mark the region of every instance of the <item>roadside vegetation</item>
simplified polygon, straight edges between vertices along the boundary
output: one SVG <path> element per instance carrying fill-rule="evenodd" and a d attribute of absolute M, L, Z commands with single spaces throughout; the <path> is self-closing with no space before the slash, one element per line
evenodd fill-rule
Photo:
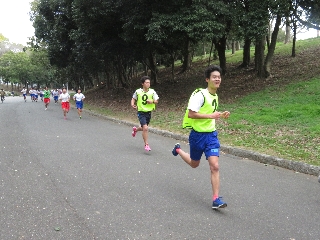
<path fill-rule="evenodd" d="M 250 150 L 286 159 L 303 162 L 314 165 L 320 165 L 320 59 L 320 38 L 297 41 L 297 55 L 294 59 L 290 55 L 291 44 L 277 44 L 274 61 L 273 74 L 270 78 L 264 79 L 257 78 L 252 69 L 241 69 L 237 67 L 241 62 L 241 50 L 233 55 L 227 53 L 228 72 L 223 78 L 219 92 L 219 110 L 228 110 L 232 113 L 228 120 L 218 120 L 217 126 L 222 144 Z M 164 68 L 159 70 L 158 74 L 160 83 L 152 86 L 160 96 L 160 101 L 152 116 L 151 127 L 167 130 L 171 132 L 188 135 L 189 131 L 181 128 L 182 119 L 191 92 L 198 87 L 205 87 L 203 72 L 208 63 L 204 57 L 193 63 L 192 69 L 180 75 L 178 66 L 175 70 L 176 74 L 175 81 L 170 80 L 170 69 Z M 109 90 L 105 87 L 100 87 L 86 92 L 87 104 L 85 108 L 108 116 L 138 124 L 135 111 L 130 108 L 130 100 L 135 89 L 140 87 L 139 79 L 143 74 L 142 72 L 140 77 L 134 80 L 131 88 L 123 89 Z"/>

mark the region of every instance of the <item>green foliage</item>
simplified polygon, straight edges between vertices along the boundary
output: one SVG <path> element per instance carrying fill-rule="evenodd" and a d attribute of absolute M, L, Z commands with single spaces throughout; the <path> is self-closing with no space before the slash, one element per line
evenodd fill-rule
<path fill-rule="evenodd" d="M 32 73 L 33 67 L 30 62 L 29 58 L 26 53 L 22 52 L 16 53 L 12 52 L 8 52 L 4 54 L 3 54 L 1 58 L 0 59 L 0 74 L 2 78 L 3 78 L 5 82 L 21 82 L 22 79 L 26 79 L 30 77 Z"/>
<path fill-rule="evenodd" d="M 106 79 L 101 79 L 111 85 L 128 87 L 131 83 L 131 79 L 138 74 L 140 69 L 148 69 L 154 79 L 157 75 L 157 68 L 154 61 L 156 55 L 166 66 L 173 65 L 175 60 L 183 58 L 183 71 L 187 68 L 185 63 L 190 61 L 195 48 L 204 42 L 214 42 L 217 47 L 224 39 L 241 41 L 262 38 L 267 32 L 267 26 L 274 13 L 282 17 L 293 16 L 294 1 L 262 1 L 258 0 L 238 1 L 216 0 L 218 1 L 202 0 L 194 1 L 186 0 L 168 1 L 149 1 L 145 0 L 135 1 L 116 1 L 108 0 L 104 1 L 66 0 L 38 0 L 32 2 L 31 17 L 34 24 L 36 36 L 31 42 L 32 49 L 38 49 L 41 42 L 48 51 L 48 56 L 51 65 L 55 66 L 69 77 L 68 81 L 77 86 L 83 84 L 89 87 L 96 86 L 95 82 L 100 80 L 98 76 L 104 75 Z M 306 13 L 310 15 L 309 21 L 315 21 L 317 6 L 311 1 L 305 0 L 296 2 L 302 6 L 300 15 Z M 220 65 L 225 66 L 223 50 L 219 51 Z"/>

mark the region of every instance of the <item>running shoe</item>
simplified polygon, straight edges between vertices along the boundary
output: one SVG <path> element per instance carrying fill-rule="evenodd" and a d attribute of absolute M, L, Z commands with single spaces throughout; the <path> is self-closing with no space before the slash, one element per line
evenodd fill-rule
<path fill-rule="evenodd" d="M 172 151 L 172 154 L 175 156 L 179 155 L 178 154 L 178 152 L 176 150 L 181 148 L 179 143 L 176 143 Z"/>
<path fill-rule="evenodd" d="M 226 203 L 222 201 L 222 197 L 219 197 L 215 199 L 212 204 L 212 209 L 224 208 L 227 207 L 227 203 Z"/>
<path fill-rule="evenodd" d="M 148 144 L 146 145 L 145 146 L 145 150 L 147 151 L 151 151 L 151 149 Z"/>
<path fill-rule="evenodd" d="M 79 119 L 83 118 L 81 117 L 80 115 Z"/>
<path fill-rule="evenodd" d="M 132 132 L 132 136 L 135 137 L 137 132 L 137 128 L 135 126 L 131 129 L 134 130 Z"/>

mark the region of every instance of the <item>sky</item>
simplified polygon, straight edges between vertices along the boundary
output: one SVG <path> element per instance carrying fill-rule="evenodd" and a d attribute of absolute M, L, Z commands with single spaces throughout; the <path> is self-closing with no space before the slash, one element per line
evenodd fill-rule
<path fill-rule="evenodd" d="M 34 34 L 34 29 L 31 22 L 29 18 L 30 7 L 29 3 L 33 0 L 0 0 L 0 32 L 7 38 L 8 38 L 10 42 L 19 44 L 26 45 L 28 41 L 28 37 L 32 37 Z M 298 40 L 315 37 L 317 36 L 317 30 L 312 30 L 308 31 L 304 30 L 304 33 L 300 33 L 296 36 Z"/>
<path fill-rule="evenodd" d="M 29 41 L 28 37 L 32 37 L 34 34 L 34 29 L 28 13 L 30 12 L 30 5 L 29 3 L 33 0 L 0 0 L 0 33 L 1 33 L 13 43 L 17 43 L 25 45 Z"/>

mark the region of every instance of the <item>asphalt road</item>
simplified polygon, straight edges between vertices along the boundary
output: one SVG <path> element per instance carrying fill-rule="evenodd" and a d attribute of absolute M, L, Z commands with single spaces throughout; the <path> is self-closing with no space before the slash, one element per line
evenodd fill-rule
<path fill-rule="evenodd" d="M 307 175 L 241 158 L 225 154 L 220 157 L 221 195 L 228 204 L 227 208 L 215 211 L 211 209 L 211 189 L 209 165 L 204 158 L 197 169 L 192 169 L 179 158 L 172 156 L 171 150 L 176 140 L 150 133 L 150 142 L 151 152 L 144 152 L 141 131 L 135 139 L 131 135 L 131 127 L 84 113 L 82 120 L 78 119 L 76 110 L 72 109 L 68 115 L 68 119 L 64 120 L 60 104 L 51 103 L 46 112 L 42 102 L 24 102 L 22 97 L 7 97 L 4 103 L 0 105 L 1 136 L 0 141 L 0 239 L 69 239 L 207 239 L 320 239 L 320 186 L 316 176 Z M 188 150 L 188 145 L 182 142 L 182 148 Z"/>

